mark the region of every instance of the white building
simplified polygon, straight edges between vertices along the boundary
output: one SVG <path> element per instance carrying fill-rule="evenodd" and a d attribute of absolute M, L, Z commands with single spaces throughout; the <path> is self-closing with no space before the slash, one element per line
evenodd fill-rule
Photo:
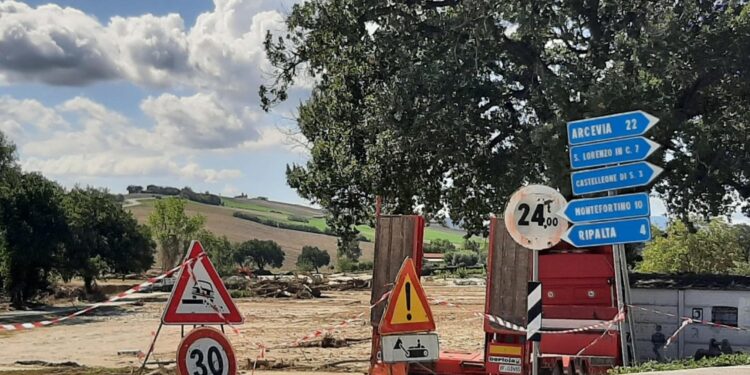
<path fill-rule="evenodd" d="M 712 338 L 720 343 L 725 339 L 731 346 L 732 350 L 750 353 L 750 277 L 703 275 L 653 275 L 633 274 L 631 278 L 631 288 L 632 304 L 650 311 L 646 311 L 636 308 L 632 309 L 635 324 L 636 346 L 639 360 L 654 359 L 658 356 L 654 351 L 654 341 L 659 342 L 660 336 L 656 333 L 659 325 L 665 338 L 669 338 L 679 327 L 684 317 L 748 329 L 738 330 L 697 323 L 690 324 L 682 330 L 675 341 L 665 350 L 659 348 L 659 355 L 666 359 L 693 357 L 699 349 L 708 350 Z"/>

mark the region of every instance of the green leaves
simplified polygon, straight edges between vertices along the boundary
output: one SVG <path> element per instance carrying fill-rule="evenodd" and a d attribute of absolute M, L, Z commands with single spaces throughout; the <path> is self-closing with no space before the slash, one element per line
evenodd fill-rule
<path fill-rule="evenodd" d="M 151 229 L 154 236 L 160 247 L 161 266 L 163 270 L 167 270 L 175 266 L 180 260 L 190 242 L 198 233 L 202 228 L 205 222 L 205 217 L 200 215 L 188 216 L 185 212 L 185 199 L 170 197 L 156 200 L 154 208 L 148 219 L 148 224 Z"/>
<path fill-rule="evenodd" d="M 656 234 L 653 240 L 646 245 L 643 252 L 643 260 L 637 267 L 637 272 L 654 273 L 685 273 L 708 274 L 727 274 L 747 267 L 748 260 L 746 246 L 740 240 L 743 234 L 741 226 L 734 227 L 719 219 L 715 219 L 705 225 L 699 227 L 696 233 L 691 233 L 685 224 L 679 221 L 672 223 L 664 235 Z"/>
<path fill-rule="evenodd" d="M 297 257 L 297 265 L 299 269 L 304 270 L 307 268 L 313 269 L 317 272 L 319 272 L 319 267 L 321 267 L 330 264 L 330 256 L 326 250 L 322 250 L 317 247 L 309 246 L 303 246 L 301 254 Z"/>
<path fill-rule="evenodd" d="M 499 1 L 445 2 L 385 2 L 370 0 L 313 0 L 295 6 L 287 20 L 287 34 L 268 36 L 265 47 L 276 74 L 273 81 L 260 89 L 264 110 L 285 99 L 297 80 L 317 77 L 310 99 L 298 106 L 298 127 L 310 143 L 310 161 L 287 168 L 287 181 L 300 195 L 328 209 L 328 223 L 346 242 L 355 235 L 354 225 L 372 222 L 375 195 L 384 197 L 384 213 L 411 214 L 416 208 L 429 219 L 441 220 L 446 212 L 472 234 L 486 233 L 485 223 L 490 214 L 501 212 L 508 196 L 522 184 L 532 182 L 552 185 L 570 197 L 565 121 L 641 108 L 662 119 L 650 135 L 665 148 L 654 156 L 667 170 L 657 188 L 674 215 L 688 221 L 691 213 L 706 216 L 729 213 L 750 198 L 750 132 L 746 115 L 750 106 L 750 56 L 745 52 L 750 46 L 749 6 L 736 2 L 721 3 L 679 1 L 583 2 Z"/>
<path fill-rule="evenodd" d="M 271 240 L 262 240 L 254 239 L 241 243 L 238 247 L 234 256 L 237 263 L 244 266 L 248 262 L 254 262 L 260 270 L 264 270 L 266 265 L 276 268 L 282 267 L 285 254 L 279 245 L 275 242 Z"/>

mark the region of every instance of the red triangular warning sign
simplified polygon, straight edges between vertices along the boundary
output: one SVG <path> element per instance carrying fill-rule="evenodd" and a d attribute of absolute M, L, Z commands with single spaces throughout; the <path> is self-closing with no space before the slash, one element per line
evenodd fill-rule
<path fill-rule="evenodd" d="M 406 258 L 396 278 L 396 282 L 387 302 L 387 307 L 379 326 L 380 334 L 435 331 L 435 325 L 431 310 L 417 274 L 412 258 Z"/>
<path fill-rule="evenodd" d="M 172 325 L 197 324 L 243 324 L 243 318 L 233 301 L 217 272 L 206 254 L 198 260 L 190 263 L 183 267 L 180 271 L 162 317 L 163 324 Z M 193 240 L 185 260 L 197 257 L 204 251 L 200 242 Z"/>

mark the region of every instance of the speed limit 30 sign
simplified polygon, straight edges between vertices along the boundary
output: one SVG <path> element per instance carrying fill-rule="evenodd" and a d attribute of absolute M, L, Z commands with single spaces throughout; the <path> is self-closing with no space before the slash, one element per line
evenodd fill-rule
<path fill-rule="evenodd" d="M 178 374 L 183 375 L 237 375 L 237 365 L 235 355 L 230 343 L 224 334 L 215 328 L 207 327 L 200 327 L 189 332 L 181 341 L 177 353 L 177 362 Z"/>
<path fill-rule="evenodd" d="M 530 185 L 522 188 L 513 193 L 505 209 L 504 216 L 506 227 L 514 240 L 521 245 L 529 249 L 538 250 L 547 249 L 559 243 L 568 228 L 568 222 L 557 214 L 566 204 L 565 198 L 557 191 L 551 187 L 540 185 Z"/>

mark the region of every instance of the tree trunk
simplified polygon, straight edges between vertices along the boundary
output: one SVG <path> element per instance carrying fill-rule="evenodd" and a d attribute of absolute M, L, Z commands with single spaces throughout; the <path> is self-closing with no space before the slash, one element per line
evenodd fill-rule
<path fill-rule="evenodd" d="M 90 275 L 86 275 L 84 276 L 83 276 L 85 292 L 88 294 L 90 294 L 94 292 L 93 285 L 94 278 Z"/>

